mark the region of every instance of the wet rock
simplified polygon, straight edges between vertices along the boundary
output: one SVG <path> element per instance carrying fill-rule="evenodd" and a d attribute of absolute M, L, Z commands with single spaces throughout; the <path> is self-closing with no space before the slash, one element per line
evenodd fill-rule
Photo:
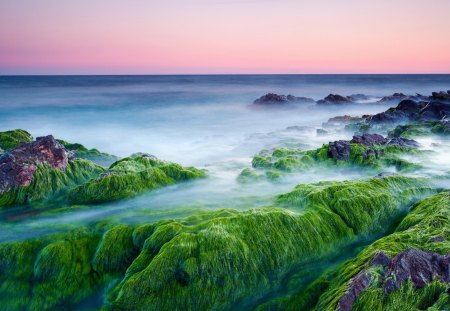
<path fill-rule="evenodd" d="M 450 101 L 450 90 L 447 91 L 433 92 L 430 98 L 433 100 L 439 100 L 446 101 Z"/>
<path fill-rule="evenodd" d="M 416 288 L 421 288 L 436 279 L 449 283 L 450 281 L 450 254 L 444 256 L 436 253 L 422 251 L 415 249 L 409 249 L 399 254 L 392 259 L 387 268 L 385 279 L 386 280 L 383 287 L 385 292 L 389 293 L 400 288 L 401 285 L 406 281 L 410 280 Z"/>
<path fill-rule="evenodd" d="M 353 122 L 362 121 L 363 119 L 364 118 L 349 116 L 351 115 L 346 115 L 342 116 L 338 116 L 328 119 L 328 121 L 323 123 L 322 126 L 325 127 L 335 127 L 343 125 L 346 125 Z"/>
<path fill-rule="evenodd" d="M 389 102 L 394 101 L 400 101 L 408 97 L 408 96 L 402 93 L 394 93 L 394 94 L 387 96 L 382 97 L 378 102 L 381 103 Z"/>
<path fill-rule="evenodd" d="M 419 115 L 421 120 L 427 121 L 434 120 L 441 120 L 449 116 L 450 116 L 450 103 L 446 103 L 437 101 L 431 101 L 431 102 L 424 104 L 420 107 Z"/>
<path fill-rule="evenodd" d="M 403 138 L 397 137 L 396 137 L 389 139 L 386 143 L 386 145 L 397 145 L 401 147 L 419 147 L 419 143 L 414 140 Z"/>
<path fill-rule="evenodd" d="M 352 98 L 348 96 L 344 96 L 336 94 L 329 94 L 328 96 L 323 99 L 318 101 L 317 103 L 318 105 L 335 104 L 339 104 L 352 103 Z"/>
<path fill-rule="evenodd" d="M 363 134 L 365 135 L 357 136 L 353 136 L 353 139 L 349 142 L 354 143 L 361 144 L 366 146 L 370 146 L 384 144 L 388 141 L 384 137 L 378 134 Z"/>
<path fill-rule="evenodd" d="M 69 160 L 73 159 L 73 155 L 64 148 L 60 143 L 55 140 L 53 136 L 50 135 L 45 137 L 39 137 L 33 142 L 22 145 L 4 154 L 0 158 L 0 195 L 17 186 L 28 186 L 31 184 L 33 177 L 38 165 L 46 164 L 54 169 L 63 170 L 67 167 Z"/>
<path fill-rule="evenodd" d="M 338 140 L 340 141 L 330 142 L 328 148 L 328 153 L 331 158 L 333 158 L 337 160 L 348 160 L 350 154 L 350 150 L 351 146 L 350 147 L 350 142 L 342 140 Z"/>
<path fill-rule="evenodd" d="M 350 282 L 348 289 L 344 295 L 343 295 L 339 301 L 337 309 L 339 311 L 350 311 L 352 308 L 354 303 L 361 293 L 367 289 L 370 285 L 372 278 L 370 274 L 364 270 L 357 274 Z"/>
<path fill-rule="evenodd" d="M 445 241 L 445 237 L 441 236 L 437 236 L 432 238 L 431 237 L 430 242 L 441 242 Z"/>
<path fill-rule="evenodd" d="M 298 97 L 291 95 L 280 95 L 273 93 L 269 93 L 255 100 L 253 104 L 255 105 L 266 106 L 281 105 L 285 104 L 298 103 L 315 103 L 315 102 L 312 98 L 302 97 Z"/>
<path fill-rule="evenodd" d="M 370 265 L 372 266 L 377 265 L 387 266 L 390 262 L 390 258 L 383 252 L 379 252 L 372 260 Z"/>

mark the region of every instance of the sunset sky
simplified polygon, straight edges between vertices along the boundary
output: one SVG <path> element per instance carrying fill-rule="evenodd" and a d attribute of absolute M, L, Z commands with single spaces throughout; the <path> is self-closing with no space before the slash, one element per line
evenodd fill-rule
<path fill-rule="evenodd" d="M 30 0 L 0 0 L 0 74 L 146 74 L 231 73 L 450 73 L 450 0 L 222 0 Z"/>

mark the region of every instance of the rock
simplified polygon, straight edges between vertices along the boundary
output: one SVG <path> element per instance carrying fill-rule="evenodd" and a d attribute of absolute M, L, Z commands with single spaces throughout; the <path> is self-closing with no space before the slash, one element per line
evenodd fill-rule
<path fill-rule="evenodd" d="M 350 311 L 352 308 L 354 303 L 361 293 L 366 290 L 369 286 L 371 282 L 372 278 L 370 274 L 364 270 L 357 274 L 350 282 L 348 289 L 339 301 L 337 308 L 338 311 Z"/>
<path fill-rule="evenodd" d="M 253 104 L 256 105 L 266 106 L 279 105 L 295 103 L 315 103 L 315 102 L 312 98 L 302 97 L 298 97 L 291 95 L 280 95 L 273 93 L 269 93 L 255 100 Z"/>
<path fill-rule="evenodd" d="M 39 137 L 34 141 L 30 143 L 24 144 L 4 154 L 0 158 L 0 195 L 17 186 L 28 186 L 31 184 L 33 177 L 38 165 L 44 164 L 48 165 L 54 169 L 60 170 L 64 170 L 72 159 L 73 155 L 64 148 L 60 143 L 55 140 L 53 136 L 50 135 L 45 137 Z"/>
<path fill-rule="evenodd" d="M 391 260 L 382 252 L 378 253 L 372 260 L 368 267 L 360 272 L 349 282 L 347 290 L 338 303 L 337 310 L 344 311 L 350 311 L 354 303 L 357 299 L 370 285 L 372 278 L 368 270 L 371 266 L 380 265 L 385 269 L 381 274 L 381 279 L 383 290 L 387 294 L 399 289 L 404 282 L 410 280 L 416 288 L 421 288 L 437 279 L 443 282 L 450 283 L 450 254 L 445 255 L 414 249 L 410 249 L 398 254 Z"/>
<path fill-rule="evenodd" d="M 350 153 L 350 143 L 347 141 L 341 140 L 333 142 L 330 142 L 328 148 L 328 153 L 330 157 L 339 160 L 348 160 Z"/>
<path fill-rule="evenodd" d="M 448 92 L 443 91 L 437 92 L 432 92 L 430 99 L 435 100 L 437 100 L 450 101 L 450 90 L 446 91 Z"/>
<path fill-rule="evenodd" d="M 394 93 L 394 94 L 387 96 L 382 97 L 378 102 L 381 103 L 389 102 L 394 101 L 400 101 L 408 97 L 408 96 L 402 93 Z"/>
<path fill-rule="evenodd" d="M 431 237 L 430 242 L 441 242 L 445 241 L 445 237 L 441 236 L 437 236 L 432 238 Z"/>
<path fill-rule="evenodd" d="M 409 249 L 394 257 L 388 265 L 385 275 L 385 282 L 383 287 L 385 292 L 389 293 L 400 288 L 401 285 L 406 281 L 410 280 L 416 288 L 421 288 L 436 279 L 438 279 L 444 282 L 450 283 L 450 254 L 444 256 L 436 253 L 422 251 L 415 249 Z"/>
<path fill-rule="evenodd" d="M 325 127 L 335 127 L 343 125 L 346 125 L 353 122 L 362 121 L 363 119 L 364 118 L 349 116 L 351 115 L 346 115 L 342 116 L 338 116 L 328 119 L 328 121 L 323 123 L 322 126 Z"/>
<path fill-rule="evenodd" d="M 135 153 L 130 156 L 131 158 L 135 158 L 139 157 L 146 158 L 152 160 L 158 160 L 158 158 L 157 157 L 153 155 L 148 153 L 138 152 L 139 153 Z"/>
<path fill-rule="evenodd" d="M 384 144 L 388 141 L 384 137 L 378 134 L 365 134 L 361 136 L 353 136 L 353 138 L 350 142 L 350 143 L 354 143 L 361 144 L 367 146 L 372 146 L 378 144 Z"/>
<path fill-rule="evenodd" d="M 437 101 L 430 101 L 432 102 L 422 104 L 418 113 L 420 117 L 420 119 L 425 121 L 440 120 L 444 119 L 449 116 L 450 116 L 450 103 L 446 103 Z"/>
<path fill-rule="evenodd" d="M 389 139 L 386 143 L 386 145 L 397 145 L 401 147 L 419 147 L 419 143 L 413 140 L 404 138 L 396 137 Z"/>
<path fill-rule="evenodd" d="M 347 96 L 343 96 L 336 94 L 329 94 L 328 96 L 323 99 L 318 101 L 317 103 L 318 105 L 331 104 L 339 104 L 352 103 L 352 101 L 351 97 Z"/>

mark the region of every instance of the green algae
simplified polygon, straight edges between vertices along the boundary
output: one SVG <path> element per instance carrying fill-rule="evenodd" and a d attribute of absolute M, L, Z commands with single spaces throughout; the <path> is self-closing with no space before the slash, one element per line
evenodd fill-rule
<path fill-rule="evenodd" d="M 32 138 L 31 134 L 24 130 L 20 129 L 15 130 L 0 132 L 0 150 L 3 149 L 4 151 L 8 151 L 17 147 L 24 143 L 28 143 L 32 141 L 33 137 Z"/>
<path fill-rule="evenodd" d="M 362 168 L 375 174 L 391 168 L 401 172 L 409 172 L 421 169 L 421 165 L 404 159 L 404 156 L 411 156 L 419 157 L 423 155 L 423 152 L 414 147 L 403 147 L 396 145 L 375 145 L 369 147 L 361 144 L 351 143 L 348 159 L 344 160 L 334 159 L 329 152 L 329 144 L 325 144 L 320 148 L 312 150 L 290 149 L 282 148 L 274 149 L 271 154 L 265 150 L 253 157 L 252 162 L 253 170 L 249 168 L 245 168 L 238 177 L 238 182 L 247 183 L 254 181 L 260 181 L 265 175 L 268 180 L 277 180 L 286 173 L 310 171 L 316 169 L 347 169 Z"/>
<path fill-rule="evenodd" d="M 366 269 L 368 265 L 377 254 L 382 252 L 391 257 L 408 249 L 412 248 L 444 254 L 450 253 L 450 192 L 443 192 L 421 201 L 414 205 L 408 214 L 397 227 L 395 232 L 378 240 L 366 248 L 354 259 L 346 263 L 338 269 L 322 276 L 307 291 L 314 292 L 317 287 L 321 287 L 321 293 L 312 300 L 301 292 L 289 298 L 289 302 L 284 301 L 283 309 L 292 310 L 296 309 L 300 305 L 307 305 L 308 309 L 321 310 L 335 310 L 339 300 L 346 291 L 350 280 L 361 271 Z M 449 307 L 449 303 L 447 291 L 449 286 L 438 281 L 438 280 L 419 290 L 413 287 L 408 283 L 404 283 L 400 290 L 385 295 L 376 282 L 372 282 L 369 288 L 359 298 L 355 304 L 355 310 L 390 310 L 419 309 L 429 307 L 433 310 L 441 310 Z M 444 239 L 433 242 L 433 238 L 440 237 Z"/>
<path fill-rule="evenodd" d="M 176 220 L 167 219 L 152 223 L 138 225 L 110 224 L 99 225 L 21 242 L 0 243 L 0 253 L 5 255 L 0 261 L 0 301 L 11 309 L 39 310 L 70 309 L 92 296 L 106 289 L 104 310 L 164 310 L 182 308 L 190 310 L 207 309 L 232 309 L 240 305 L 251 306 L 262 297 L 278 288 L 281 281 L 292 269 L 310 264 L 337 252 L 366 235 L 385 229 L 388 225 L 407 204 L 434 191 L 425 180 L 394 176 L 354 182 L 327 182 L 299 186 L 291 192 L 275 199 L 276 206 L 239 212 L 231 209 L 199 214 Z M 117 166 L 129 170 L 130 163 L 123 163 Z M 405 225 L 414 225 L 414 220 L 405 220 Z M 320 281 L 316 288 L 327 288 Z M 299 274 L 299 280 L 308 276 Z"/>
<path fill-rule="evenodd" d="M 39 165 L 34 173 L 32 183 L 28 186 L 18 187 L 14 188 L 7 192 L 0 195 L 0 207 L 24 204 L 29 204 L 39 208 L 39 204 L 53 201 L 57 202 L 63 199 L 68 190 L 97 176 L 105 170 L 103 168 L 89 161 L 80 159 L 69 161 L 68 166 L 63 170 L 54 169 L 46 165 Z"/>
<path fill-rule="evenodd" d="M 68 151 L 72 151 L 77 159 L 78 158 L 89 160 L 97 164 L 104 166 L 108 166 L 120 159 L 118 157 L 107 153 L 101 152 L 97 149 L 93 148 L 94 149 L 89 149 L 81 144 L 77 143 L 70 143 L 66 141 L 58 139 L 57 141 L 63 145 Z"/>
<path fill-rule="evenodd" d="M 107 170 L 97 178 L 78 186 L 70 191 L 68 197 L 71 202 L 75 204 L 98 203 L 128 198 L 150 190 L 169 185 L 198 178 L 202 178 L 206 176 L 204 171 L 191 167 L 183 167 L 177 164 L 165 162 L 149 158 L 143 156 L 126 158 L 113 163 L 108 170 Z"/>
<path fill-rule="evenodd" d="M 450 129 L 448 124 L 441 121 L 428 121 L 426 122 L 414 123 L 399 125 L 392 130 L 388 133 L 389 137 L 400 137 L 404 138 L 413 139 L 418 137 L 434 135 L 450 135 Z"/>

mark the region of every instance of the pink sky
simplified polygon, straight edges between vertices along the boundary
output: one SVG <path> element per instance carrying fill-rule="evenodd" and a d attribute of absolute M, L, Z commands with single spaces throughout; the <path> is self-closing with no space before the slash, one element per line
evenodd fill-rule
<path fill-rule="evenodd" d="M 0 74 L 165 74 L 188 73 L 450 73 L 450 0 L 228 0 L 10 0 L 0 0 Z"/>

